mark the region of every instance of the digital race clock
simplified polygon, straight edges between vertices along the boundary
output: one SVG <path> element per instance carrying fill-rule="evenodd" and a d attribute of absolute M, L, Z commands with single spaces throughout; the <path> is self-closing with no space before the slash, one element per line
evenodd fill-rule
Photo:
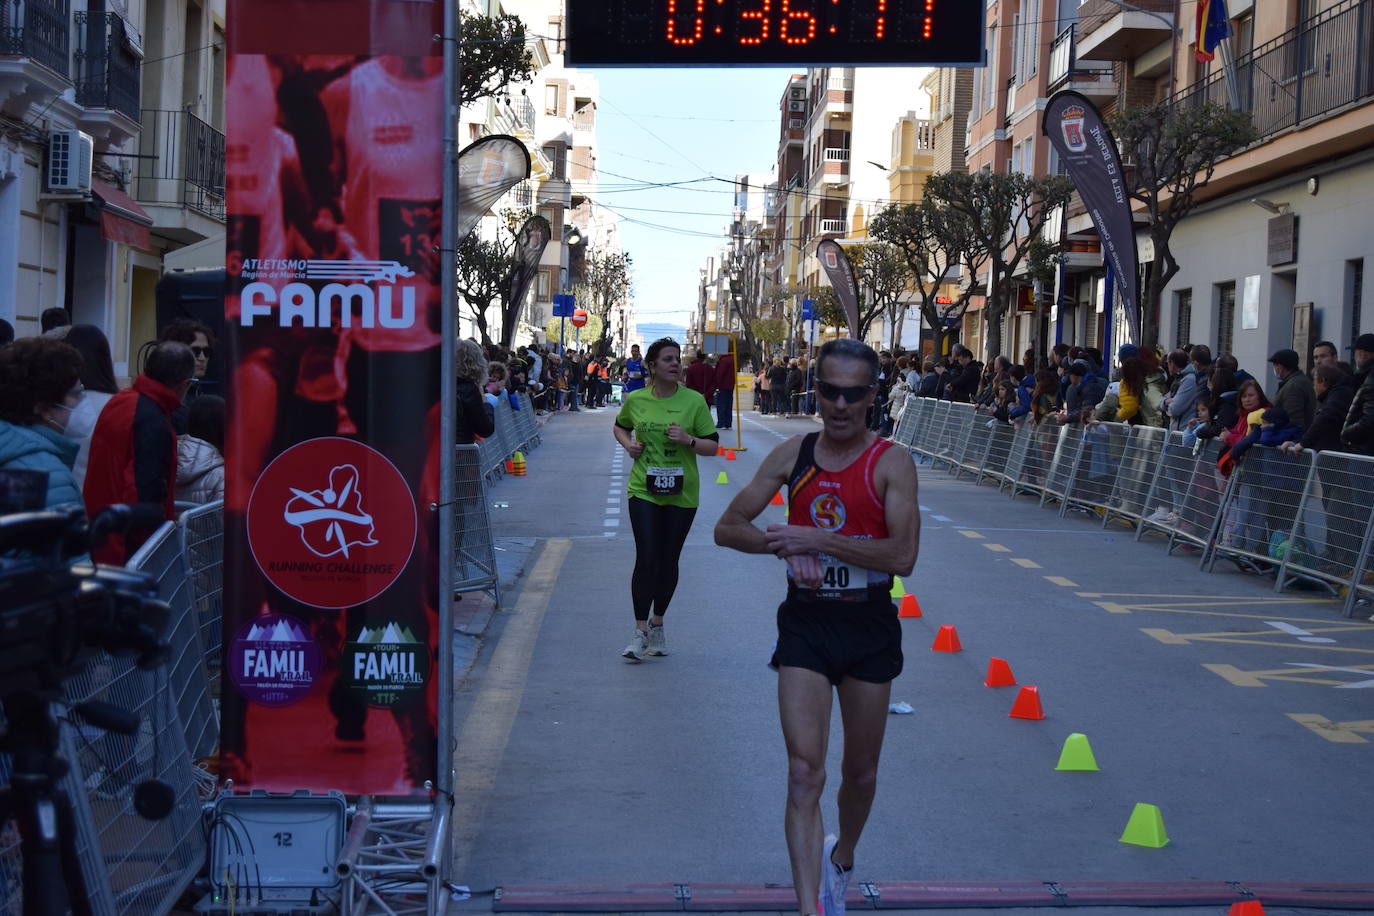
<path fill-rule="evenodd" d="M 567 0 L 568 13 L 566 59 L 570 65 L 696 66 L 815 65 L 975 65 L 983 63 L 984 3 L 973 0 Z"/>

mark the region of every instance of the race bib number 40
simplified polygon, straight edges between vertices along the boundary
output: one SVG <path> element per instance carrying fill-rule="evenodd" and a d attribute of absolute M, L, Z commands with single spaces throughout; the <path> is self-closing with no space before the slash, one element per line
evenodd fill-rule
<path fill-rule="evenodd" d="M 868 581 L 868 573 L 864 568 L 845 562 L 827 554 L 819 554 L 822 567 L 821 586 L 816 590 L 821 597 L 836 598 L 851 598 L 860 597 L 866 594 Z"/>
<path fill-rule="evenodd" d="M 646 467 L 646 488 L 649 493 L 655 495 L 677 495 L 682 493 L 685 479 L 685 472 L 683 467 Z"/>

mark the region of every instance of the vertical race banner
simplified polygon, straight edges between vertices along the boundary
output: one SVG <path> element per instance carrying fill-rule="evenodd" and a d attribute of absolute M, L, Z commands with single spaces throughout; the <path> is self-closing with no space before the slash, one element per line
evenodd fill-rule
<path fill-rule="evenodd" d="M 832 239 L 825 239 L 817 244 L 817 255 L 834 289 L 846 316 L 851 337 L 858 339 L 859 317 L 858 287 L 852 264 L 841 245 Z"/>
<path fill-rule="evenodd" d="M 1140 341 L 1140 306 L 1136 241 L 1129 194 L 1115 139 L 1091 101 L 1076 92 L 1065 90 L 1056 93 L 1049 99 L 1042 121 L 1042 130 L 1059 156 L 1082 199 L 1098 232 L 1105 258 L 1113 269 L 1133 341 Z"/>
<path fill-rule="evenodd" d="M 442 200 L 444 140 L 443 5 L 434 0 L 236 0 L 228 7 L 227 130 L 227 320 L 232 370 L 227 431 L 224 568 L 224 674 L 220 767 L 239 789 L 340 789 L 351 794 L 422 794 L 437 774 L 438 521 L 425 496 L 437 493 L 439 435 Z"/>

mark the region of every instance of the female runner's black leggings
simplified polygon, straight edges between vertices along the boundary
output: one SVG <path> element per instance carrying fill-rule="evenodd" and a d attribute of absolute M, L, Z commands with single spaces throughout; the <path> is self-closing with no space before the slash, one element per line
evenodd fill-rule
<path fill-rule="evenodd" d="M 695 508 L 659 505 L 645 499 L 629 497 L 628 510 L 636 546 L 636 561 L 631 582 L 631 593 L 636 621 L 647 621 L 652 613 L 661 616 L 665 613 L 677 587 L 679 557 L 696 512 Z"/>

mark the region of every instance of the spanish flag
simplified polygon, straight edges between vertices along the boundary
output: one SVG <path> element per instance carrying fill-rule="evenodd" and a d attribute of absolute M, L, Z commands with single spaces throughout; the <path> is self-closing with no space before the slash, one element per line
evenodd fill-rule
<path fill-rule="evenodd" d="M 1223 40 L 1231 35 L 1231 27 L 1225 0 L 1197 0 L 1197 14 L 1195 40 L 1197 60 L 1207 62 L 1214 60 L 1214 50 Z"/>

